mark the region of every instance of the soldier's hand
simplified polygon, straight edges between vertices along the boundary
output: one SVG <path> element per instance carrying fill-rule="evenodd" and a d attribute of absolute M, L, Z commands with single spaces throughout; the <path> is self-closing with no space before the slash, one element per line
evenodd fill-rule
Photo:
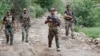
<path fill-rule="evenodd" d="M 68 17 L 72 19 L 72 16 L 70 16 Z"/>
<path fill-rule="evenodd" d="M 45 21 L 45 24 L 47 24 L 47 21 Z"/>
<path fill-rule="evenodd" d="M 74 21 L 74 19 L 71 19 L 71 21 Z"/>
<path fill-rule="evenodd" d="M 67 19 L 71 19 L 72 17 L 68 15 L 64 17 Z"/>
<path fill-rule="evenodd" d="M 50 23 L 52 20 L 53 19 L 49 19 Z"/>
<path fill-rule="evenodd" d="M 3 20 L 3 24 L 6 24 L 8 22 L 4 21 Z"/>

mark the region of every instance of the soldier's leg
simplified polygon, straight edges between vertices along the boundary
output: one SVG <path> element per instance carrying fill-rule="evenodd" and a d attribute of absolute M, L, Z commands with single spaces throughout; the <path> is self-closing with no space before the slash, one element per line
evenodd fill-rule
<path fill-rule="evenodd" d="M 13 41 L 14 33 L 12 27 L 10 30 L 9 28 L 10 38 L 10 45 L 13 45 Z"/>
<path fill-rule="evenodd" d="M 71 23 L 71 35 L 73 40 L 75 38 L 73 37 L 74 35 L 74 23 Z"/>
<path fill-rule="evenodd" d="M 5 29 L 5 31 L 6 41 L 7 45 L 9 41 L 9 36 L 8 29 Z"/>
<path fill-rule="evenodd" d="M 28 39 L 29 27 L 27 27 L 25 28 L 26 36 L 26 40 L 24 41 L 28 42 Z"/>
<path fill-rule="evenodd" d="M 55 34 L 55 40 L 57 49 L 58 53 L 60 50 L 59 47 L 60 49 L 59 42 L 58 34 Z"/>
<path fill-rule="evenodd" d="M 22 42 L 24 42 L 25 32 L 25 28 L 23 26 L 22 28 Z"/>
<path fill-rule="evenodd" d="M 54 30 L 55 41 L 56 45 L 57 48 L 61 48 L 59 46 L 59 42 L 58 33 L 58 29 Z"/>
<path fill-rule="evenodd" d="M 51 47 L 52 46 L 52 42 L 54 35 L 52 34 L 52 30 L 49 30 L 48 39 L 48 47 Z"/>
<path fill-rule="evenodd" d="M 59 41 L 58 34 L 55 34 L 55 40 L 57 49 L 58 48 L 60 48 L 59 45 Z"/>
<path fill-rule="evenodd" d="M 66 36 L 68 36 L 69 32 L 69 21 L 67 21 L 65 25 L 66 32 Z"/>

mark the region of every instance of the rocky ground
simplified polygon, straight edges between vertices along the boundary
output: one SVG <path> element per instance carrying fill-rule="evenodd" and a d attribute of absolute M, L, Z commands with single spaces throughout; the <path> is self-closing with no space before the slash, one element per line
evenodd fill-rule
<path fill-rule="evenodd" d="M 55 43 L 53 40 L 53 44 L 51 49 L 48 48 L 48 41 L 47 37 L 48 31 L 48 26 L 44 24 L 45 18 L 46 18 L 45 16 L 40 19 L 36 19 L 32 20 L 32 25 L 30 29 L 29 36 L 29 43 L 22 43 L 21 38 L 21 31 L 20 27 L 18 32 L 17 30 L 14 35 L 14 44 L 13 46 L 7 45 L 5 43 L 5 37 L 3 33 L 0 33 L 0 56 L 100 56 L 100 47 L 99 43 L 98 45 L 95 45 L 94 41 L 95 40 L 91 41 L 92 39 L 87 38 L 87 36 L 83 33 L 74 33 L 75 37 L 74 35 L 75 39 L 71 39 L 70 36 L 70 35 L 66 37 L 65 34 L 64 23 L 62 23 L 61 27 L 59 29 L 59 33 L 60 31 L 59 36 L 60 45 L 61 49 L 60 47 L 61 51 L 59 52 L 57 52 L 56 49 Z M 63 20 L 62 18 L 62 22 L 65 22 Z"/>

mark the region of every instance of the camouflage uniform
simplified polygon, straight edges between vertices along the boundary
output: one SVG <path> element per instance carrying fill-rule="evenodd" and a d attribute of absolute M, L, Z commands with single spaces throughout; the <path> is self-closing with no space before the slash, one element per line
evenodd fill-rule
<path fill-rule="evenodd" d="M 13 25 L 14 19 L 11 15 L 10 17 L 5 16 L 3 20 L 5 22 L 6 22 L 5 26 L 5 30 L 4 30 L 6 37 L 6 43 L 8 43 L 10 39 L 10 45 L 14 44 L 13 43 L 13 34 L 14 36 L 13 32 L 14 34 L 13 29 Z"/>
<path fill-rule="evenodd" d="M 52 44 L 53 37 L 55 37 L 56 47 L 59 48 L 58 27 L 59 25 L 57 25 L 58 24 L 57 22 L 58 22 L 58 21 L 56 22 L 55 20 L 57 20 L 57 19 L 59 20 L 58 17 L 54 15 L 50 15 L 47 17 L 47 22 L 49 19 L 52 19 L 52 22 L 48 22 L 48 26 L 49 26 L 48 43 L 50 48 Z M 55 18 L 54 20 L 53 18 Z M 59 21 L 59 22 L 61 22 Z M 54 21 L 54 22 L 53 21 Z"/>
<path fill-rule="evenodd" d="M 65 18 L 65 25 L 66 33 L 66 37 L 69 33 L 69 28 L 71 28 L 71 33 L 72 39 L 73 37 L 74 33 L 73 35 L 74 29 L 74 24 L 76 20 L 75 19 L 73 12 L 69 11 L 71 12 L 67 11 L 65 11 L 64 13 L 72 17 L 73 18 L 69 19 Z"/>
<path fill-rule="evenodd" d="M 28 41 L 28 35 L 30 24 L 30 18 L 28 14 L 26 13 L 27 14 L 22 13 L 21 17 L 22 29 L 22 43 L 24 40 L 24 38 L 27 43 Z"/>

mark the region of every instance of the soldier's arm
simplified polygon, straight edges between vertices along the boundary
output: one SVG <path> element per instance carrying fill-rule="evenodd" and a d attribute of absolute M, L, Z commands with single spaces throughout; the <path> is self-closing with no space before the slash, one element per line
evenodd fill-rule
<path fill-rule="evenodd" d="M 64 14 L 64 17 L 67 18 L 72 18 L 72 17 L 66 14 Z"/>
<path fill-rule="evenodd" d="M 13 26 L 15 31 L 16 31 L 16 24 L 15 19 L 16 18 L 12 17 Z"/>
<path fill-rule="evenodd" d="M 6 23 L 6 17 L 4 17 L 2 23 L 2 27 L 1 25 L 0 31 L 1 31 Z"/>
<path fill-rule="evenodd" d="M 48 19 L 46 19 L 45 22 L 46 25 L 48 23 Z"/>
<path fill-rule="evenodd" d="M 29 20 L 29 26 L 31 26 L 31 23 L 30 16 L 28 22 Z"/>
<path fill-rule="evenodd" d="M 4 17 L 3 20 L 2 24 L 4 25 L 8 22 L 6 22 L 6 17 Z"/>
<path fill-rule="evenodd" d="M 48 16 L 45 22 L 45 24 L 46 24 L 52 21 L 50 17 L 51 16 Z"/>

